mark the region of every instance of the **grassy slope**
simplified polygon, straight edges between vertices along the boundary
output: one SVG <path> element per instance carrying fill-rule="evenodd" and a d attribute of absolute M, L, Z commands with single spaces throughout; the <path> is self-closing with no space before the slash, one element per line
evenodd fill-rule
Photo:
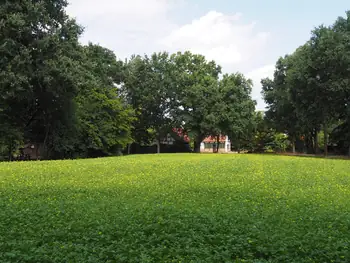
<path fill-rule="evenodd" d="M 184 155 L 136 156 L 90 160 L 46 162 L 0 163 L 0 262 L 242 262 L 237 259 L 245 259 L 249 262 L 333 262 L 350 262 L 350 165 L 350 161 L 251 155 L 194 155 Z"/>

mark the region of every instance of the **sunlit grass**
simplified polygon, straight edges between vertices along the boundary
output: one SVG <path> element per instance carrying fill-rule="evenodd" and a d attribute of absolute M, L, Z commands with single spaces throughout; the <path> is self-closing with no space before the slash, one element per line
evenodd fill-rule
<path fill-rule="evenodd" d="M 333 160 L 255 155 L 218 155 L 170 154 L 166 155 L 148 155 L 88 160 L 12 163 L 0 163 L 0 262 L 350 262 L 350 162 L 345 160 Z"/>

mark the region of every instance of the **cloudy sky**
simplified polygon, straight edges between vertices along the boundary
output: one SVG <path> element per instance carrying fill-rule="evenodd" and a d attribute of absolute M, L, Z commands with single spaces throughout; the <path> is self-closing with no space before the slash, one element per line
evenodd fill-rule
<path fill-rule="evenodd" d="M 254 84 L 253 97 L 258 102 L 257 109 L 264 109 L 265 105 L 260 95 L 260 79 L 273 75 L 274 65 L 279 56 L 292 52 L 307 40 L 313 27 L 323 23 L 329 25 L 339 16 L 343 16 L 350 5 L 346 4 L 348 0 L 248 0 L 123 0 L 68 0 L 70 4 L 67 12 L 79 22 L 86 29 L 81 41 L 84 43 L 91 42 L 102 45 L 113 50 L 119 58 L 123 59 L 133 54 L 149 54 L 153 52 L 164 51 L 172 52 L 188 50 L 205 55 L 209 59 L 213 59 L 222 66 L 225 73 L 240 71 L 253 80 Z"/>

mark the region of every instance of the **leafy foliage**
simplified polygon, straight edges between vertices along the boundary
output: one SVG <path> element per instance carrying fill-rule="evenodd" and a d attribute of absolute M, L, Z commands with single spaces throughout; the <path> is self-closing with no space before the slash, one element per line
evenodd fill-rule
<path fill-rule="evenodd" d="M 350 12 L 346 12 L 346 17 L 339 17 L 333 25 L 329 26 L 322 25 L 314 29 L 309 40 L 292 54 L 278 60 L 273 80 L 266 79 L 262 81 L 264 98 L 268 105 L 267 115 L 277 129 L 277 130 L 287 132 L 293 142 L 299 136 L 305 137 L 308 151 L 312 148 L 314 152 L 318 153 L 320 143 L 323 147 L 324 153 L 328 155 L 329 141 L 329 134 L 332 125 L 340 120 L 347 122 L 348 118 L 349 92 L 349 79 L 350 47 L 349 43 L 350 37 Z M 323 143 L 318 142 L 321 128 Z"/>
<path fill-rule="evenodd" d="M 194 140 L 194 148 L 195 152 L 199 152 L 200 148 L 200 144 L 205 137 L 213 134 L 213 130 L 217 127 L 218 123 L 215 114 L 217 108 L 215 107 L 216 103 L 220 102 L 220 96 L 218 88 L 218 78 L 222 68 L 213 61 L 206 61 L 205 57 L 188 52 L 180 53 L 181 52 L 172 55 L 172 60 L 176 66 L 174 72 L 177 77 L 176 94 L 175 96 L 176 108 L 174 112 L 175 118 L 185 131 L 193 134 Z"/>
<path fill-rule="evenodd" d="M 69 158 L 77 156 L 93 156 L 86 152 L 93 149 L 105 153 L 118 146 L 123 147 L 130 139 L 130 125 L 131 111 L 122 104 L 118 97 L 118 93 L 114 85 L 122 71 L 120 64 L 112 52 L 101 47 L 91 45 L 84 47 L 79 44 L 78 39 L 83 29 L 65 14 L 65 9 L 67 2 L 63 0 L 47 0 L 43 1 L 25 1 L 15 2 L 5 1 L 0 8 L 0 85 L 0 120 L 3 125 L 1 129 L 1 141 L 7 149 L 9 160 L 20 146 L 28 142 L 42 144 L 41 157 L 50 159 L 61 158 Z"/>
<path fill-rule="evenodd" d="M 0 12 L 1 21 L 0 28 L 0 54 L 1 58 L 0 67 L 0 96 L 0 119 L 9 129 L 5 133 L 10 135 L 15 128 L 21 138 L 17 138 L 44 143 L 44 155 L 49 157 L 53 146 L 53 131 L 57 131 L 64 127 L 70 126 L 69 118 L 66 118 L 66 113 L 70 110 L 77 92 L 76 78 L 77 68 L 78 38 L 82 31 L 80 27 L 65 14 L 66 1 L 51 1 L 47 0 L 36 2 L 28 1 L 14 2 L 7 1 L 1 5 Z"/>
<path fill-rule="evenodd" d="M 220 110 L 216 112 L 216 115 L 219 120 L 218 124 L 215 126 L 219 128 L 219 133 L 228 135 L 233 143 L 239 151 L 245 140 L 251 140 L 251 137 L 254 130 L 255 120 L 255 101 L 251 100 L 252 84 L 253 84 L 251 80 L 247 79 L 239 73 L 229 75 L 225 74 L 219 84 L 219 93 L 221 97 L 217 106 Z"/>
<path fill-rule="evenodd" d="M 84 73 L 80 87 L 80 92 L 77 98 L 78 110 L 77 108 L 79 138 L 77 147 L 83 156 L 94 156 L 115 154 L 132 141 L 130 127 L 134 119 L 134 115 L 132 109 L 127 106 L 120 97 L 120 92 L 117 86 L 122 81 L 122 63 L 118 62 L 113 52 L 102 47 L 91 44 L 84 48 Z"/>
<path fill-rule="evenodd" d="M 213 61 L 206 61 L 206 57 L 188 52 L 180 53 L 170 55 L 166 53 L 155 53 L 150 57 L 133 56 L 126 66 L 125 80 L 123 86 L 125 96 L 130 104 L 138 114 L 138 118 L 135 123 L 134 136 L 135 141 L 139 143 L 149 143 L 154 140 L 158 141 L 175 127 L 180 128 L 192 137 L 194 151 L 199 152 L 200 144 L 205 137 L 210 135 L 215 136 L 226 134 L 233 138 L 241 136 L 252 126 L 252 120 L 255 104 L 251 98 L 252 83 L 241 74 L 224 75 L 222 80 L 218 80 L 222 69 Z"/>
<path fill-rule="evenodd" d="M 173 96 L 175 84 L 175 79 L 172 70 L 172 66 L 168 53 L 155 53 L 150 57 L 146 56 L 143 58 L 139 56 L 133 56 L 126 66 L 126 71 L 123 89 L 128 102 L 138 114 L 139 119 L 135 121 L 134 138 L 137 143 L 149 143 L 156 140 L 158 147 L 158 152 L 160 152 L 160 140 L 166 136 L 176 125 L 171 113 L 174 109 Z"/>

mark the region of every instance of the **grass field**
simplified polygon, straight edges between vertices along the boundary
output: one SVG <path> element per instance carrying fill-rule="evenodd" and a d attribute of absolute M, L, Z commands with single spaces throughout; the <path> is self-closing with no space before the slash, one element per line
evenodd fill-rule
<path fill-rule="evenodd" d="M 44 162 L 0 163 L 0 262 L 301 262 L 350 262 L 350 162 L 343 160 L 330 160 L 307 158 L 254 155 L 149 155 L 87 160 Z"/>

